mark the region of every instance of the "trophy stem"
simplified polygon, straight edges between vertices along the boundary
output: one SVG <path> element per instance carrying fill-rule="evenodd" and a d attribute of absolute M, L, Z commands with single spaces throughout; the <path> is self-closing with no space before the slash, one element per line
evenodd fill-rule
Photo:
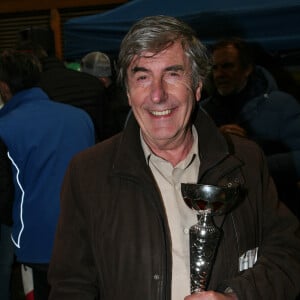
<path fill-rule="evenodd" d="M 211 209 L 206 209 L 198 212 L 200 217 L 197 224 L 191 227 L 189 232 L 190 238 L 190 255 L 191 289 L 191 293 L 195 293 L 205 291 L 207 287 L 219 241 L 221 234 L 221 230 L 214 224 L 212 216 Z"/>

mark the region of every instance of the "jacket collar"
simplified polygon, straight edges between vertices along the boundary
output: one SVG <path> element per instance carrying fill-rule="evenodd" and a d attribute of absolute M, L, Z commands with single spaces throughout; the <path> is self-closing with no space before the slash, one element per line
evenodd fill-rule
<path fill-rule="evenodd" d="M 147 165 L 146 159 L 140 141 L 140 128 L 133 114 L 131 115 L 121 136 L 121 137 L 114 161 L 113 172 L 116 175 L 130 177 L 134 180 L 137 180 L 137 174 L 140 179 L 149 180 L 152 176 L 151 172 Z M 230 148 L 225 137 L 221 133 L 209 116 L 201 109 L 199 109 L 193 122 L 198 133 L 199 154 L 200 156 L 201 165 L 199 173 L 199 178 L 205 174 L 207 170 L 211 168 L 229 156 L 230 152 Z"/>
<path fill-rule="evenodd" d="M 66 69 L 66 68 L 63 62 L 57 58 L 55 57 L 46 57 L 42 59 L 43 72 L 46 71 L 54 69 Z"/>
<path fill-rule="evenodd" d="M 23 104 L 36 101 L 39 100 L 49 100 L 49 99 L 46 93 L 41 89 L 37 87 L 27 89 L 19 92 L 14 95 L 3 107 L 0 111 L 0 117 L 5 115 L 16 108 Z"/>
<path fill-rule="evenodd" d="M 200 108 L 198 112 L 194 123 L 198 133 L 198 137 L 200 160 L 201 164 L 199 174 L 199 178 L 209 169 L 216 165 L 226 157 L 229 155 L 229 149 L 227 141 L 224 136 L 220 131 L 212 120 L 205 111 Z"/>

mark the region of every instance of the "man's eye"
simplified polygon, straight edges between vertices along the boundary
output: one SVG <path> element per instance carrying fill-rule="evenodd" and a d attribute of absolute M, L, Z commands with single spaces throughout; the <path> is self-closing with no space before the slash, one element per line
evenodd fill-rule
<path fill-rule="evenodd" d="M 147 76 L 145 75 L 141 75 L 137 77 L 137 81 L 142 81 L 147 79 Z"/>
<path fill-rule="evenodd" d="M 222 63 L 222 68 L 225 69 L 229 69 L 234 67 L 234 64 L 232 63 L 224 63 L 223 65 Z"/>
<path fill-rule="evenodd" d="M 166 78 L 172 79 L 175 80 L 175 79 L 177 80 L 181 78 L 182 77 L 180 73 L 176 72 L 168 72 L 166 76 Z"/>
<path fill-rule="evenodd" d="M 170 75 L 173 76 L 178 76 L 176 77 L 181 76 L 179 74 L 175 72 L 171 72 Z"/>

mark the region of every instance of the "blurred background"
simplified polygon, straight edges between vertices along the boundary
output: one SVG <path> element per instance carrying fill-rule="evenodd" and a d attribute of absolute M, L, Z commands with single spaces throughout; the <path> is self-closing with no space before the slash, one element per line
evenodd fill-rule
<path fill-rule="evenodd" d="M 119 48 L 122 39 L 132 24 L 144 16 L 161 14 L 175 16 L 187 22 L 194 28 L 202 42 L 208 46 L 221 37 L 238 36 L 252 43 L 257 52 L 257 62 L 271 71 L 280 82 L 288 82 L 284 89 L 292 94 L 300 101 L 300 72 L 300 0 L 212 0 L 208 1 L 196 0 L 136 0 L 130 1 L 120 0 L 0 0 L 0 51 L 13 47 L 20 41 L 32 40 L 41 45 L 46 49 L 49 55 L 54 55 L 65 62 L 69 68 L 78 70 L 80 59 L 89 52 L 96 51 L 106 52 L 115 63 Z M 25 299 L 20 274 L 20 266 L 16 263 L 13 270 L 13 300 Z"/>
<path fill-rule="evenodd" d="M 268 67 L 280 66 L 290 73 L 299 84 L 300 80 L 300 0 L 226 0 L 197 1 L 189 0 L 136 0 L 130 1 L 120 0 L 0 0 L 0 51 L 6 48 L 13 47 L 19 40 L 30 39 L 42 44 L 49 54 L 54 54 L 59 58 L 71 64 L 71 68 L 76 68 L 76 64 L 83 56 L 92 51 L 99 51 L 107 53 L 113 59 L 117 56 L 120 43 L 125 34 L 133 23 L 144 16 L 159 14 L 171 15 L 182 19 L 191 25 L 196 31 L 200 39 L 208 46 L 220 37 L 233 36 L 238 36 L 254 44 L 258 52 L 258 61 Z"/>

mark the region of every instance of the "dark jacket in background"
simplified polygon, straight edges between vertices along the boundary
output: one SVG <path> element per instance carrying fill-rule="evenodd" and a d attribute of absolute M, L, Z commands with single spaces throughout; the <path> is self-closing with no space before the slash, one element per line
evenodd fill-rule
<path fill-rule="evenodd" d="M 105 138 L 110 137 L 115 134 L 123 130 L 125 125 L 128 114 L 130 110 L 130 105 L 129 107 L 126 91 L 119 86 L 114 80 L 111 85 L 107 89 L 107 100 L 105 103 L 104 126 L 105 128 Z"/>
<path fill-rule="evenodd" d="M 65 66 L 63 62 L 56 58 L 52 57 L 47 57 L 42 59 L 43 71 L 41 76 L 40 87 L 49 95 L 50 99 L 75 106 L 84 110 L 89 114 L 93 121 L 97 138 L 100 142 L 105 137 L 103 120 L 104 108 L 104 102 L 107 96 L 104 85 L 95 77 L 86 73 L 81 72 L 69 69 Z"/>
<path fill-rule="evenodd" d="M 279 90 L 275 81 L 271 74 L 264 68 L 257 66 L 254 73 L 250 77 L 246 87 L 239 93 L 235 95 L 225 96 L 221 96 L 217 93 L 202 101 L 200 101 L 200 105 L 206 110 L 218 126 L 235 123 L 244 128 L 247 132 L 249 138 L 257 142 L 264 151 L 267 158 L 269 168 L 278 189 L 281 199 L 300 217 L 299 207 L 300 193 L 296 183 L 300 180 L 300 104 L 293 96 Z"/>
<path fill-rule="evenodd" d="M 91 300 L 98 299 L 105 300 L 120 299 L 171 300 L 172 260 L 172 250 L 170 232 L 161 194 L 145 158 L 140 139 L 140 129 L 132 114 L 123 132 L 87 150 L 75 157 L 68 168 L 62 191 L 62 207 L 49 274 L 49 279 L 52 286 L 50 300 Z M 224 220 L 223 233 L 208 289 L 223 291 L 229 286 L 235 290 L 239 299 L 245 300 L 264 299 L 280 300 L 285 299 L 294 299 L 299 291 L 300 255 L 299 225 L 297 220 L 283 205 L 279 204 L 274 186 L 269 176 L 265 159 L 263 154 L 256 144 L 246 139 L 233 136 L 229 143 L 205 114 L 200 112 L 195 123 L 199 139 L 199 153 L 200 157 L 199 182 L 208 184 L 225 185 L 232 183 L 240 183 L 247 193 L 242 195 L 238 206 L 224 218 L 223 216 L 215 217 L 216 226 L 220 226 Z M 255 267 L 239 272 L 239 260 L 246 252 L 258 248 L 258 258 Z"/>

